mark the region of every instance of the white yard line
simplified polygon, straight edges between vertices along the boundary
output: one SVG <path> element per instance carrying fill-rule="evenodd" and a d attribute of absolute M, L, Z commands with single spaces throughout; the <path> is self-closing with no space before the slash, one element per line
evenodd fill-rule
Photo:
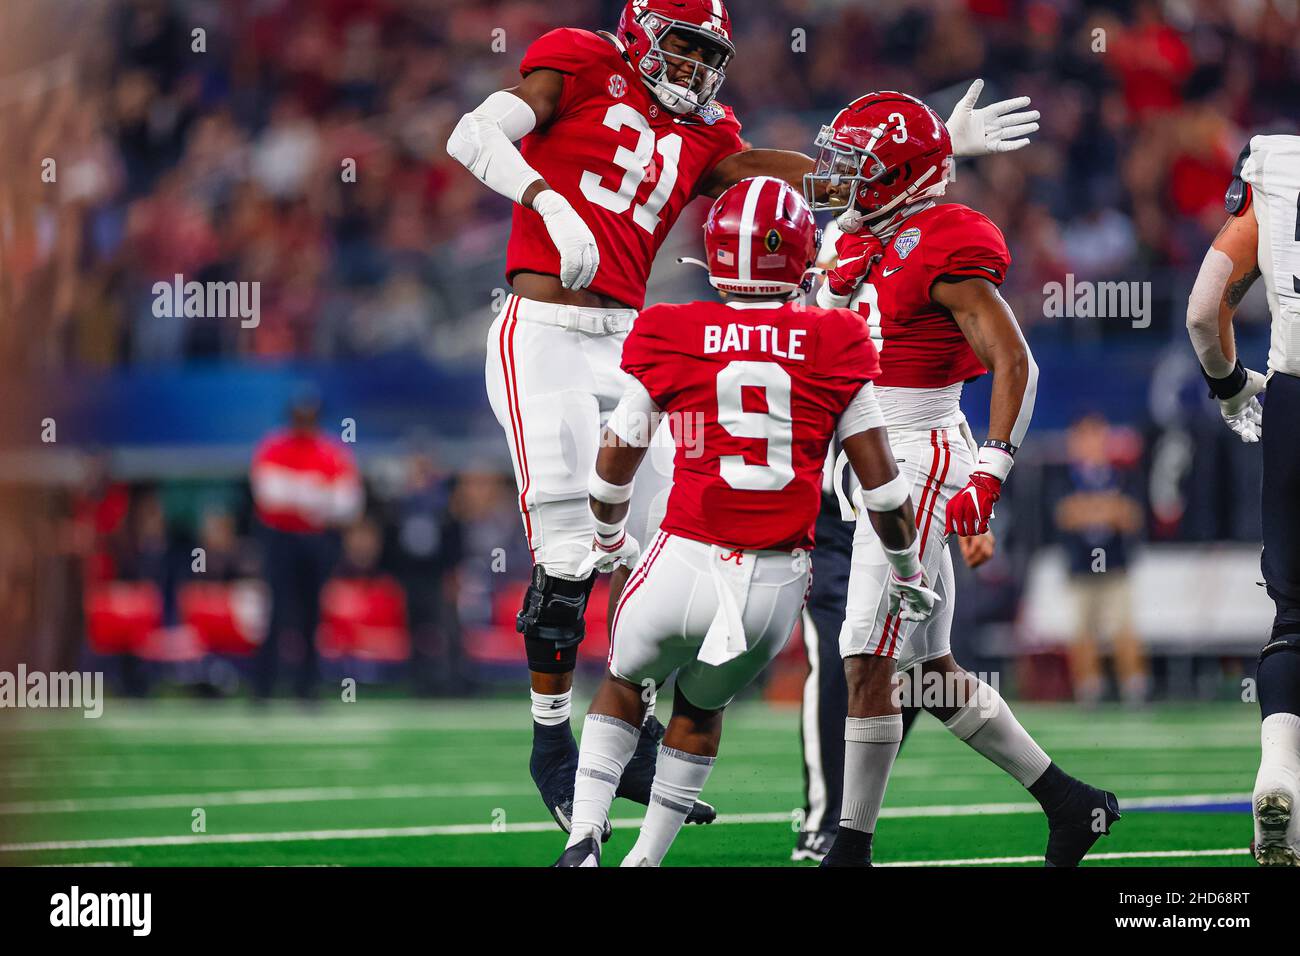
<path fill-rule="evenodd" d="M 365 839 L 406 838 L 543 832 L 556 828 L 552 821 L 530 822 L 501 824 L 490 823 L 225 834 L 193 834 L 38 842 L 0 845 L 0 853 L 9 853 L 132 847 L 181 846 Z M 1035 803 L 997 803 L 972 805 L 884 808 L 880 816 L 895 818 L 925 818 L 1030 813 L 1040 811 Z M 1147 797 L 1128 800 L 1122 806 L 1132 809 L 1167 805 L 1180 806 L 1248 800 L 1247 794 L 1211 794 L 1174 797 Z M 762 813 L 719 815 L 715 825 L 791 823 L 791 812 L 766 812 Z M 1095 859 L 1169 855 L 1225 854 L 1246 851 L 1233 849 L 1213 851 L 1154 851 L 1089 857 Z M 616 827 L 639 827 L 642 818 L 623 818 L 610 821 Z M 1032 862 L 1040 857 L 989 858 L 981 862 Z M 911 865 L 943 865 L 943 861 L 922 861 Z M 964 861 L 950 861 L 947 865 L 961 865 Z"/>
<path fill-rule="evenodd" d="M 62 813 L 130 811 L 184 807 L 243 806 L 302 803 L 317 803 L 376 799 L 446 799 L 524 795 L 533 791 L 529 786 L 507 787 L 491 782 L 442 785 L 413 784 L 366 787 L 350 786 L 248 789 L 199 793 L 159 794 L 106 797 L 92 797 L 0 803 L 0 815 L 32 815 Z M 886 808 L 880 814 L 885 817 L 934 817 L 1038 812 L 1037 803 L 1018 802 Z M 1141 797 L 1123 800 L 1122 807 L 1137 809 L 1152 806 L 1180 806 L 1248 801 L 1251 795 L 1241 793 Z M 768 822 L 772 814 L 742 815 L 723 815 L 723 822 Z M 775 819 L 788 819 L 789 815 L 776 814 Z"/>
<path fill-rule="evenodd" d="M 1086 860 L 1091 862 L 1107 860 L 1209 857 L 1218 856 L 1231 856 L 1249 854 L 1249 849 L 1245 847 L 1193 850 L 1135 851 L 1087 854 Z M 886 867 L 913 867 L 960 866 L 1039 863 L 1044 858 L 1040 855 L 1030 856 L 975 858 L 964 859 L 903 861 L 877 864 Z"/>

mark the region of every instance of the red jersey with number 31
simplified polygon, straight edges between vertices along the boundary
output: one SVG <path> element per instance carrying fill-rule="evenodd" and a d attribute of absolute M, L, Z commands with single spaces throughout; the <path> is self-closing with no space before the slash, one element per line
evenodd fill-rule
<path fill-rule="evenodd" d="M 1001 230 L 984 215 L 961 204 L 941 204 L 908 217 L 884 249 L 883 257 L 874 265 L 850 304 L 867 318 L 874 344 L 880 353 L 881 374 L 875 384 L 886 387 L 939 388 L 978 377 L 986 372 L 951 313 L 931 299 L 931 289 L 937 281 L 981 277 L 1000 287 L 1011 261 Z"/>
<path fill-rule="evenodd" d="M 523 138 L 519 150 L 529 165 L 571 204 L 595 237 L 601 262 L 589 290 L 640 309 L 654 256 L 676 219 L 720 160 L 744 148 L 738 122 L 729 108 L 716 104 L 680 117 L 661 106 L 613 43 L 594 33 L 576 29 L 558 29 L 544 35 L 527 50 L 519 70 L 524 76 L 543 67 L 563 74 L 563 91 L 549 124 Z M 539 214 L 516 204 L 507 251 L 507 280 L 522 271 L 559 275 L 559 256 Z"/>
<path fill-rule="evenodd" d="M 772 308 L 736 307 L 718 302 L 698 302 L 676 305 L 652 305 L 640 313 L 623 347 L 622 368 L 640 381 L 660 409 L 667 414 L 677 445 L 673 485 L 661 529 L 676 535 L 732 548 L 789 550 L 812 547 L 821 494 L 823 463 L 839 418 L 863 384 L 879 374 L 878 358 L 862 316 L 848 309 L 824 309 L 784 303 Z"/>

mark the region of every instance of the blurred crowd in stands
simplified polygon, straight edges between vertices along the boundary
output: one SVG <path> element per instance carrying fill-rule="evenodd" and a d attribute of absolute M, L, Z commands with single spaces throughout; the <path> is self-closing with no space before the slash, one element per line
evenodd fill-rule
<path fill-rule="evenodd" d="M 3 305 L 42 323 L 21 345 L 40 366 L 107 366 L 213 357 L 365 356 L 400 350 L 453 358 L 477 355 L 490 290 L 498 285 L 508 205 L 472 183 L 444 152 L 445 137 L 461 112 L 517 78 L 517 63 L 529 42 L 556 25 L 612 29 L 622 5 L 616 0 L 501 0 L 119 0 L 56 25 L 77 54 L 6 78 L 0 97 L 12 134 L 2 147 L 12 168 L 38 171 L 44 158 L 57 160 L 57 181 L 6 182 Z M 963 166 L 951 195 L 989 213 L 1009 238 L 1015 262 L 1007 290 L 1024 325 L 1071 337 L 1128 333 L 1127 324 L 1044 318 L 1041 286 L 1071 273 L 1081 279 L 1155 280 L 1166 293 L 1193 272 L 1220 219 L 1224 182 L 1249 132 L 1289 117 L 1300 75 L 1295 4 L 1196 0 L 1085 3 L 1080 0 L 915 0 L 866 4 L 836 0 L 731 3 L 738 50 L 720 98 L 735 107 L 752 144 L 809 151 L 814 130 L 850 98 L 872 88 L 898 88 L 926 96 L 944 113 L 973 77 L 987 78 L 986 98 L 1027 93 L 1045 118 L 1031 150 Z M 151 285 L 179 273 L 188 279 L 260 281 L 262 316 L 259 326 L 153 315 Z M 1182 318 L 1164 301 L 1157 328 Z"/>
<path fill-rule="evenodd" d="M 397 353 L 476 366 L 502 274 L 509 204 L 472 181 L 444 150 L 456 119 L 496 89 L 512 86 L 526 45 L 554 26 L 612 29 L 623 4 L 609 0 L 108 0 L 102 3 L 22 4 L 62 54 L 32 53 L 19 72 L 0 76 L 0 167 L 27 172 L 0 177 L 0 356 L 12 366 L 74 374 L 232 361 L 355 360 Z M 850 98 L 877 87 L 921 94 L 944 115 L 975 76 L 987 80 L 983 101 L 1028 93 L 1044 117 L 1031 149 L 962 164 L 948 196 L 988 213 L 1007 235 L 1014 262 L 1004 291 L 1034 344 L 1159 347 L 1181 342 L 1182 304 L 1208 242 L 1223 221 L 1222 195 L 1236 156 L 1253 131 L 1285 131 L 1300 84 L 1300 6 L 1275 0 L 1182 0 L 1086 3 L 1081 0 L 735 0 L 730 5 L 738 51 L 719 99 L 734 107 L 752 145 L 810 151 L 814 131 Z M 451 463 L 417 441 L 394 462 L 361 461 L 368 493 L 363 518 L 341 530 L 338 578 L 384 578 L 400 589 L 417 685 L 429 690 L 464 690 L 470 671 L 461 657 L 471 632 L 510 636 L 511 588 L 528 574 L 529 559 L 504 462 Z M 267 579 L 247 481 L 122 481 L 111 452 L 104 453 L 63 503 L 27 529 L 65 569 L 62 633 L 80 633 L 95 610 L 74 596 L 95 584 L 149 582 L 159 593 L 158 625 L 165 630 L 181 626 L 194 547 L 204 548 L 209 582 Z M 1259 528 L 1252 509 L 1229 511 L 1217 491 L 1254 474 L 1227 466 L 1184 501 L 1178 485 L 1199 449 L 1228 462 L 1217 421 L 1170 425 L 1152 404 L 1106 440 L 1146 515 L 1129 537 L 1251 537 Z M 1085 482 L 1060 436 L 1040 435 L 1002 513 L 1020 557 L 1002 557 L 981 571 L 987 586 L 962 609 L 978 620 L 1012 620 L 1026 555 L 1056 536 L 1051 475 Z M 1151 328 L 1113 320 L 1049 316 L 1042 287 L 1067 278 L 1150 282 L 1155 298 Z M 180 274 L 187 280 L 260 282 L 260 322 L 249 329 L 232 320 L 155 316 L 153 284 Z M 26 550 L 0 548 L 0 595 L 43 579 Z M 651 300 L 697 294 L 700 278 L 670 265 L 656 270 Z M 690 254 L 705 207 L 697 202 L 672 239 Z M 1258 293 L 1242 309 L 1246 322 L 1267 320 Z"/>

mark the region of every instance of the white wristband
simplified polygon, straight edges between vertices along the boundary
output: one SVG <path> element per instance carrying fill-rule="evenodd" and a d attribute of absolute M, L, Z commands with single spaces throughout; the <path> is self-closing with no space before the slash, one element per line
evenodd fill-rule
<path fill-rule="evenodd" d="M 600 477 L 593 469 L 589 477 L 588 488 L 589 495 L 594 499 L 604 504 L 613 505 L 625 503 L 630 500 L 635 482 L 631 481 L 624 485 L 620 485 L 609 482 Z"/>
<path fill-rule="evenodd" d="M 980 450 L 974 471 L 986 473 L 995 477 L 1001 481 L 1005 481 L 1014 463 L 1014 458 L 1009 454 L 1001 449 L 989 446 L 983 446 Z"/>

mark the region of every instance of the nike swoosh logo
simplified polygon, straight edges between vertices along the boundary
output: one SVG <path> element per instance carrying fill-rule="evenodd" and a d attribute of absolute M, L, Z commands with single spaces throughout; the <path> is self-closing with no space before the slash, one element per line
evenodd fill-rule
<path fill-rule="evenodd" d="M 964 490 L 971 496 L 975 506 L 977 515 L 979 514 L 979 500 L 978 495 L 975 489 L 969 487 Z"/>
<path fill-rule="evenodd" d="M 884 277 L 888 277 L 897 272 L 901 270 L 902 266 L 891 268 L 885 268 L 882 270 L 882 274 Z"/>
<path fill-rule="evenodd" d="M 856 257 L 848 258 L 843 258 L 838 260 L 838 266 L 843 266 L 860 260 L 865 258 L 865 253 Z"/>

